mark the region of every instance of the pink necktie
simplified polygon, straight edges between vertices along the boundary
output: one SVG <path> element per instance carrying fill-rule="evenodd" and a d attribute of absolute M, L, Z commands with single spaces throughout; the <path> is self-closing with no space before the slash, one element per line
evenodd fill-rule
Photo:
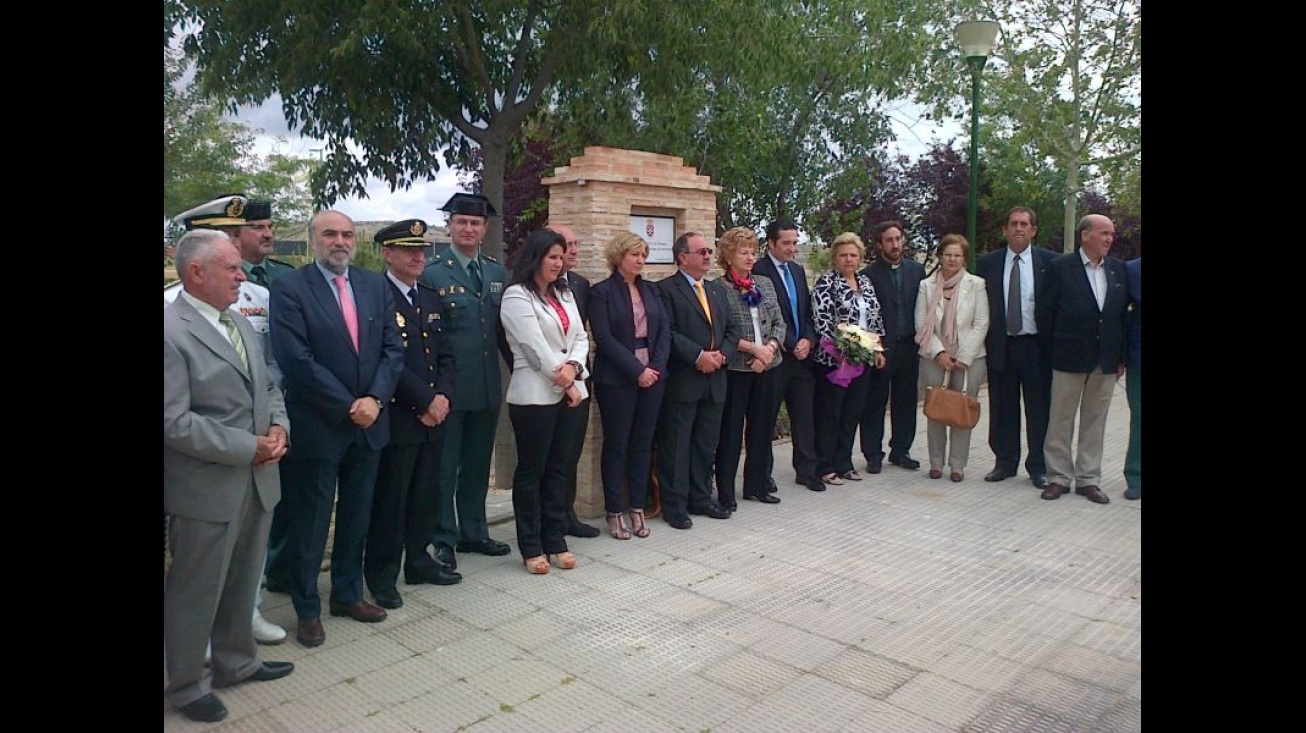
<path fill-rule="evenodd" d="M 338 291 L 340 303 L 346 326 L 356 353 L 359 351 L 358 317 L 355 305 L 347 288 L 347 281 L 344 275 L 334 277 L 334 282 Z"/>

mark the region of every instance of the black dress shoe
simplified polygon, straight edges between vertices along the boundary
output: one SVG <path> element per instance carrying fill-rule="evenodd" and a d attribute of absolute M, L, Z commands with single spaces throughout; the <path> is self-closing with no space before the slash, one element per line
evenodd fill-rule
<path fill-rule="evenodd" d="M 812 491 L 821 492 L 825 491 L 826 487 L 823 481 L 818 478 L 809 477 L 803 482 L 802 482 L 805 487 Z"/>
<path fill-rule="evenodd" d="M 441 544 L 437 544 L 435 547 L 434 557 L 436 562 L 442 564 L 452 571 L 457 571 L 457 562 L 456 555 L 453 549 L 447 545 Z"/>
<path fill-rule="evenodd" d="M 921 463 L 915 459 L 911 458 L 909 454 L 903 454 L 897 457 L 890 456 L 889 462 L 902 468 L 910 470 L 920 469 Z"/>
<path fill-rule="evenodd" d="M 776 504 L 780 503 L 781 499 L 769 494 L 747 494 L 746 492 L 743 499 L 748 500 L 757 501 L 766 504 Z"/>
<path fill-rule="evenodd" d="M 511 550 L 510 546 L 504 543 L 491 539 L 476 541 L 459 541 L 456 548 L 458 552 L 483 554 L 489 556 L 501 556 L 509 554 Z"/>
<path fill-rule="evenodd" d="M 1055 500 L 1059 498 L 1070 491 L 1069 487 L 1064 486 L 1056 483 L 1049 483 L 1048 487 L 1044 489 L 1040 496 L 1045 500 Z"/>
<path fill-rule="evenodd" d="M 731 515 L 730 511 L 714 504 L 703 510 L 690 510 L 690 514 L 702 516 L 707 516 L 714 519 L 728 519 Z"/>
<path fill-rule="evenodd" d="M 598 528 L 577 521 L 568 524 L 564 534 L 569 536 L 581 538 L 591 538 L 599 536 L 600 532 Z"/>
<path fill-rule="evenodd" d="M 1000 467 L 996 467 L 984 476 L 983 480 L 987 482 L 996 482 L 1001 481 L 1016 475 L 1015 470 L 1010 470 Z"/>
<path fill-rule="evenodd" d="M 867 465 L 867 472 L 871 474 L 878 474 L 882 472 L 882 460 L 868 460 Z"/>
<path fill-rule="evenodd" d="M 1044 489 L 1049 485 L 1049 479 L 1045 473 L 1035 473 L 1030 476 L 1030 483 L 1037 488 Z"/>
<path fill-rule="evenodd" d="M 722 508 L 728 511 L 733 514 L 734 512 L 738 511 L 738 507 L 737 503 L 725 503 L 718 505 Z M 752 497 L 746 496 L 744 498 L 748 499 Z"/>
<path fill-rule="evenodd" d="M 778 487 L 773 480 L 768 480 L 766 491 L 769 494 L 778 493 Z"/>
<path fill-rule="evenodd" d="M 268 592 L 279 593 L 289 593 L 289 588 L 287 583 L 279 579 L 268 577 L 265 583 L 264 587 Z"/>
<path fill-rule="evenodd" d="M 680 518 L 673 518 L 669 516 L 663 516 L 666 523 L 676 529 L 687 530 L 693 527 L 692 519 L 688 517 Z"/>
<path fill-rule="evenodd" d="M 1129 486 L 1123 494 L 1124 499 L 1133 501 L 1141 499 L 1141 486 Z"/>
<path fill-rule="evenodd" d="M 410 585 L 424 584 L 451 585 L 461 582 L 462 578 L 461 574 L 451 569 L 447 565 L 437 562 L 433 562 L 405 569 L 405 582 Z"/>
<path fill-rule="evenodd" d="M 333 600 L 329 601 L 329 610 L 332 616 L 346 616 L 354 620 L 366 623 L 375 623 L 385 620 L 388 614 L 382 609 L 366 601 L 361 600 L 353 603 L 348 603 Z"/>
<path fill-rule="evenodd" d="M 215 680 L 213 686 L 219 688 L 229 687 L 240 682 L 256 681 L 260 682 L 277 680 L 287 676 L 294 671 L 294 664 L 290 662 L 264 661 L 261 667 L 248 677 L 237 682 L 231 683 L 220 683 Z"/>
<path fill-rule="evenodd" d="M 1108 504 L 1110 500 L 1108 496 L 1096 485 L 1088 485 L 1090 486 L 1078 487 L 1074 491 L 1078 495 L 1084 496 L 1094 503 L 1104 504 Z"/>
<path fill-rule="evenodd" d="M 376 605 L 386 609 L 397 609 L 403 606 L 403 599 L 397 590 L 391 589 L 392 590 L 372 593 Z"/>
<path fill-rule="evenodd" d="M 210 693 L 178 708 L 183 715 L 191 720 L 199 722 L 216 722 L 225 719 L 228 715 L 228 710 L 216 695 Z"/>
<path fill-rule="evenodd" d="M 309 647 L 314 647 L 319 646 L 324 643 L 326 637 L 325 632 L 319 617 L 299 619 L 296 635 L 296 639 L 302 646 Z"/>

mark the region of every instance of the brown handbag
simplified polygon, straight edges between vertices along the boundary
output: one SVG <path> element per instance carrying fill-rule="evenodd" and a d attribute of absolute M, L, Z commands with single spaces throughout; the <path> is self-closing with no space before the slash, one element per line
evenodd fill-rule
<path fill-rule="evenodd" d="M 965 429 L 973 429 L 978 423 L 980 416 L 980 402 L 965 392 L 965 382 L 968 377 L 968 372 L 964 377 L 962 391 L 946 387 L 950 373 L 945 371 L 942 385 L 926 387 L 923 411 L 928 419 L 956 428 Z"/>

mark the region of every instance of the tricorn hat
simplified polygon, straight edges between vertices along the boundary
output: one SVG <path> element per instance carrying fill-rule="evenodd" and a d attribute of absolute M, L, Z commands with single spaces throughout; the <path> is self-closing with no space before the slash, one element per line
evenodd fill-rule
<path fill-rule="evenodd" d="M 393 223 L 375 233 L 374 240 L 377 245 L 388 247 L 427 247 L 430 243 L 423 237 L 428 227 L 425 221 L 418 219 L 408 219 Z"/>
<path fill-rule="evenodd" d="M 454 214 L 474 215 L 486 217 L 499 215 L 485 195 L 477 194 L 456 193 L 440 210 Z"/>
<path fill-rule="evenodd" d="M 258 199 L 248 199 L 244 214 L 246 222 L 269 220 L 272 218 L 272 203 L 270 200 Z"/>

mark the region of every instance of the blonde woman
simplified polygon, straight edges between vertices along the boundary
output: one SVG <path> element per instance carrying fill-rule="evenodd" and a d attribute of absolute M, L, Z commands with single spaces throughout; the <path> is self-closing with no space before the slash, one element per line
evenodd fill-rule
<path fill-rule="evenodd" d="M 986 376 L 985 342 L 989 321 L 989 310 L 985 279 L 965 272 L 970 243 L 960 234 L 947 234 L 939 244 L 939 266 L 935 274 L 920 282 L 915 312 L 916 335 L 921 363 L 921 374 L 926 385 L 941 385 L 947 377 L 947 387 L 975 396 Z M 955 428 L 927 419 L 927 439 L 931 479 L 939 479 L 946 460 L 952 482 L 962 482 L 967 462 L 972 430 Z"/>

